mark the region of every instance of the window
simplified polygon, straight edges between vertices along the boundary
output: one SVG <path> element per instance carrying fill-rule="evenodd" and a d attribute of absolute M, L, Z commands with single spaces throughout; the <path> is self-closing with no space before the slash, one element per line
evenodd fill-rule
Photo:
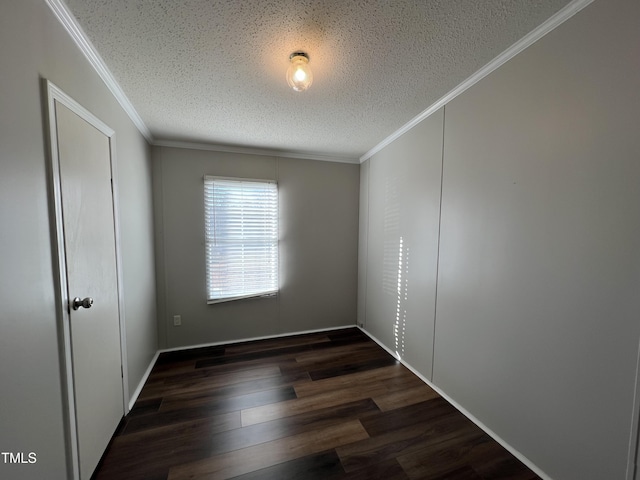
<path fill-rule="evenodd" d="M 207 296 L 207 303 L 215 303 L 243 298 L 273 294 L 278 291 L 278 197 L 277 184 L 272 181 L 241 179 L 234 179 L 205 176 L 205 213 Z"/>

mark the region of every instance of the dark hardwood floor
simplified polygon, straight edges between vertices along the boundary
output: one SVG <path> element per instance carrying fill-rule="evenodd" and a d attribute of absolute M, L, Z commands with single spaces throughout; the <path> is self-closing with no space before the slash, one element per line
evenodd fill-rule
<path fill-rule="evenodd" d="M 364 479 L 436 479 L 459 480 L 501 479 L 530 480 L 538 477 L 357 328 L 161 354 L 135 406 L 122 423 L 94 476 L 95 480 L 118 479 L 172 480 L 187 479 Z"/>

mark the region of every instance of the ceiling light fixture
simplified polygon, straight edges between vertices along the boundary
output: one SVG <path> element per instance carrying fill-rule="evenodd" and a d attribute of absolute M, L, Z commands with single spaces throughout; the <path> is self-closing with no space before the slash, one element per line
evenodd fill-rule
<path fill-rule="evenodd" d="M 291 63 L 287 70 L 286 77 L 288 84 L 296 91 L 300 92 L 309 88 L 313 80 L 313 75 L 308 65 L 309 57 L 305 52 L 298 51 L 291 54 L 289 58 Z"/>

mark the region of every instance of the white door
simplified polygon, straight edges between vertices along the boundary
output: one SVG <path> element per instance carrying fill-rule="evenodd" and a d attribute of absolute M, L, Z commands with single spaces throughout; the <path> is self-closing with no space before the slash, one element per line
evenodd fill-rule
<path fill-rule="evenodd" d="M 81 480 L 90 478 L 124 413 L 119 309 L 111 166 L 111 138 L 57 100 L 52 101 L 54 115 L 49 117 L 55 123 L 58 169 L 59 193 L 58 222 L 62 221 L 63 231 L 58 230 L 64 264 L 59 268 L 66 268 L 66 287 L 62 284 L 63 301 L 72 304 L 75 297 L 86 300 L 84 306 L 68 307 L 66 335 L 68 344 L 67 361 L 71 363 L 68 399 L 75 412 L 75 422 L 71 421 L 73 447 Z"/>

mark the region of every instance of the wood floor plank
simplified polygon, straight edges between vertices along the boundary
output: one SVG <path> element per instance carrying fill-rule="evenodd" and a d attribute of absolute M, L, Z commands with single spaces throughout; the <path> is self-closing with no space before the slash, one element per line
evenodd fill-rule
<path fill-rule="evenodd" d="M 266 377 L 279 377 L 282 373 L 277 365 L 246 369 L 229 373 L 204 375 L 196 378 L 189 376 L 171 381 L 166 381 L 160 384 L 157 384 L 141 393 L 140 398 L 144 400 L 180 393 L 180 394 L 193 393 L 218 387 L 223 387 L 252 380 L 264 379 Z M 206 378 L 206 382 L 201 381 Z"/>
<path fill-rule="evenodd" d="M 440 397 L 438 393 L 426 384 L 422 384 L 417 386 L 399 391 L 394 391 L 383 395 L 375 396 L 373 399 L 380 409 L 382 411 L 388 411 Z"/>
<path fill-rule="evenodd" d="M 537 476 L 356 327 L 326 332 L 200 348 L 161 355 L 132 410 L 120 425 L 93 480 L 160 480 L 190 478 L 290 479 L 359 480 L 423 478 L 436 480 L 538 480 Z"/>
<path fill-rule="evenodd" d="M 247 474 L 234 477 L 234 480 L 330 480 L 334 478 L 338 478 L 344 474 L 339 458 L 334 450 L 330 450 L 316 454 L 310 455 L 252 472 Z"/>
<path fill-rule="evenodd" d="M 212 366 L 223 365 L 234 363 L 266 359 L 272 357 L 277 357 L 295 354 L 302 352 L 313 350 L 314 346 L 321 345 L 331 346 L 331 342 L 325 342 L 321 344 L 308 344 L 294 345 L 264 350 L 248 351 L 244 353 L 215 358 L 200 360 L 195 363 L 196 368 L 204 368 Z"/>
<path fill-rule="evenodd" d="M 400 364 L 398 361 L 389 355 L 387 355 L 381 358 L 378 358 L 358 360 L 352 360 L 339 366 L 317 369 L 313 369 L 309 371 L 310 378 L 314 381 L 342 376 L 360 372 L 374 370 L 383 367 Z"/>
<path fill-rule="evenodd" d="M 380 353 L 380 349 L 378 345 L 373 342 L 362 342 L 355 344 L 351 344 L 336 346 L 334 348 L 322 350 L 312 350 L 295 355 L 295 359 L 298 364 L 305 367 L 318 364 L 322 365 L 326 365 L 330 362 L 347 362 L 355 355 L 361 352 L 371 352 Z"/>
<path fill-rule="evenodd" d="M 277 376 L 281 374 L 279 366 L 276 362 L 275 364 L 249 365 L 230 371 L 223 370 L 213 371 L 196 371 L 191 374 L 178 377 L 173 377 L 165 379 L 165 386 L 168 388 L 174 388 L 183 392 L 191 386 L 199 387 L 204 383 L 211 388 L 215 386 L 222 387 L 235 384 L 246 381 L 260 379 L 267 377 Z M 206 382 L 202 382 L 201 379 L 206 379 Z"/>
<path fill-rule="evenodd" d="M 339 458 L 333 450 L 315 455 L 312 455 L 239 476 L 233 478 L 233 480 L 351 480 L 408 480 L 409 478 L 395 459 L 388 460 L 354 472 L 347 473 L 342 469 Z"/>
<path fill-rule="evenodd" d="M 205 405 L 209 404 L 214 401 L 242 396 L 242 395 L 253 394 L 264 391 L 287 387 L 293 387 L 303 382 L 311 381 L 307 374 L 298 373 L 300 374 L 273 376 L 220 387 L 203 385 L 202 389 L 188 391 L 176 394 L 166 395 L 162 401 L 162 406 L 157 410 L 168 411 Z"/>
<path fill-rule="evenodd" d="M 490 478 L 494 480 L 530 480 L 539 478 L 535 474 L 520 462 L 501 446 L 497 442 L 489 441 L 475 446 L 468 454 L 465 460 L 481 478 Z"/>
<path fill-rule="evenodd" d="M 300 398 L 275 404 L 246 409 L 241 411 L 242 425 L 245 426 L 277 419 L 327 407 L 339 405 L 345 402 L 346 399 L 353 400 L 359 400 L 387 393 L 394 387 L 399 385 L 396 379 L 383 379 L 377 382 L 373 382 L 365 386 L 355 386 L 338 390 L 328 391 L 315 395 Z"/>
<path fill-rule="evenodd" d="M 217 432 L 234 430 L 240 427 L 240 419 L 238 411 L 214 417 L 184 422 L 154 429 L 141 431 L 127 435 L 115 436 L 104 458 L 100 469 L 96 474 L 94 480 L 109 480 L 114 479 L 143 480 L 168 477 L 169 467 L 210 457 L 211 447 L 211 435 Z"/>
<path fill-rule="evenodd" d="M 159 366 L 154 366 L 145 384 L 144 389 L 156 383 L 163 383 L 166 377 L 171 376 L 178 376 L 183 374 L 187 374 L 195 370 L 195 366 L 193 361 L 185 361 L 179 363 L 171 364 L 171 363 L 158 367 Z"/>
<path fill-rule="evenodd" d="M 355 345 L 362 342 L 368 343 L 373 341 L 365 335 L 361 334 L 358 335 L 343 336 L 335 335 L 330 335 L 331 341 L 331 345 L 318 345 L 313 348 L 335 348 L 340 346 L 349 345 Z"/>
<path fill-rule="evenodd" d="M 339 480 L 343 479 L 354 480 L 407 480 L 409 478 L 400 464 L 393 458 L 390 459 L 373 463 L 367 467 L 357 470 L 348 472 L 341 476 L 332 477 L 330 480 Z"/>
<path fill-rule="evenodd" d="M 128 421 L 124 430 L 125 434 L 147 429 L 181 422 L 186 419 L 190 420 L 215 416 L 234 411 L 240 411 L 247 408 L 254 408 L 297 398 L 293 387 L 284 387 L 240 396 L 220 399 L 195 407 L 188 407 L 177 410 L 163 411 L 161 410 L 157 413 L 133 417 Z"/>
<path fill-rule="evenodd" d="M 431 480 L 484 480 L 484 478 L 479 475 L 471 468 L 466 466 L 448 472 L 442 476 L 435 477 Z"/>
<path fill-rule="evenodd" d="M 213 456 L 207 459 L 184 464 L 170 469 L 168 480 L 192 480 L 212 478 L 226 479 L 241 475 L 265 468 L 308 455 L 321 452 L 331 448 L 356 441 L 368 437 L 366 432 L 359 421 L 355 420 L 322 429 L 288 437 L 220 455 Z"/>
<path fill-rule="evenodd" d="M 235 355 L 226 355 L 218 357 L 196 361 L 196 368 L 205 368 L 210 366 L 225 365 L 230 363 L 243 362 L 253 360 L 265 359 L 271 357 L 296 354 L 308 351 L 330 349 L 335 347 L 344 345 L 370 341 L 369 339 L 359 336 L 346 337 L 328 342 L 322 342 L 288 346 L 264 350 L 250 351 Z"/>
<path fill-rule="evenodd" d="M 226 346 L 226 353 L 229 355 L 234 355 L 248 353 L 260 350 L 267 350 L 278 349 L 283 347 L 314 344 L 330 342 L 331 340 L 326 334 L 322 333 L 314 334 L 299 335 L 262 340 L 243 342 L 233 344 Z"/>
<path fill-rule="evenodd" d="M 405 388 L 412 386 L 424 385 L 424 383 L 403 366 L 396 364 L 371 370 L 342 376 L 319 380 L 296 386 L 296 392 L 299 398 L 321 394 L 330 391 L 336 391 L 342 389 L 351 389 L 356 387 L 368 388 L 382 381 L 386 382 L 389 386 L 389 392 L 397 390 L 392 386 L 398 385 L 398 389 Z"/>
<path fill-rule="evenodd" d="M 470 432 L 466 435 L 460 435 L 456 438 L 448 440 L 418 451 L 397 456 L 397 460 L 411 479 L 431 480 L 442 477 L 446 478 L 450 473 L 468 465 L 468 455 L 477 446 L 493 440 L 487 435 Z"/>
<path fill-rule="evenodd" d="M 187 378 L 193 379 L 210 377 L 222 373 L 230 373 L 245 370 L 276 365 L 283 363 L 295 363 L 295 358 L 291 355 L 284 355 L 282 356 L 277 356 L 266 359 L 258 359 L 254 361 L 248 361 L 241 363 L 234 363 L 219 365 L 212 365 L 207 367 L 196 369 L 195 364 L 199 359 L 190 360 L 167 364 L 159 366 L 154 366 L 151 372 L 147 383 L 165 382 L 169 383 Z"/>
<path fill-rule="evenodd" d="M 352 472 L 375 464 L 383 460 L 395 458 L 401 455 L 417 452 L 430 448 L 434 445 L 469 435 L 482 435 L 478 428 L 461 415 L 449 413 L 429 421 L 421 421 L 402 428 L 394 429 L 358 442 L 343 446 L 336 449 L 347 472 Z"/>
<path fill-rule="evenodd" d="M 377 416 L 363 421 L 363 425 L 367 430 L 371 436 L 382 434 L 421 422 L 429 422 L 439 418 L 460 413 L 446 401 L 439 397 L 426 401 L 410 405 L 389 411 L 383 412 Z"/>
<path fill-rule="evenodd" d="M 324 428 L 356 419 L 361 419 L 379 412 L 378 408 L 371 399 L 367 399 L 348 403 L 337 406 L 309 412 L 277 420 L 221 432 L 211 436 L 212 445 L 211 454 L 216 455 L 231 451 L 245 448 L 281 438 Z"/>
<path fill-rule="evenodd" d="M 163 372 L 163 376 L 154 378 L 154 380 L 160 380 L 167 385 L 171 385 L 191 380 L 200 382 L 205 381 L 211 378 L 227 375 L 234 375 L 243 372 L 264 368 L 275 368 L 289 370 L 295 367 L 299 367 L 294 357 L 290 356 L 275 357 L 267 359 L 260 359 L 252 361 L 207 367 L 206 368 L 194 369 L 195 362 L 191 363 L 191 371 L 178 370 L 174 375 L 167 372 Z"/>
<path fill-rule="evenodd" d="M 306 341 L 302 341 L 297 337 L 291 337 L 285 342 L 279 342 L 279 345 L 269 345 L 269 340 L 265 341 L 267 348 L 263 348 L 261 341 L 249 343 L 248 347 L 259 345 L 259 348 L 252 348 L 242 349 L 238 346 L 228 348 L 226 354 L 222 357 L 208 359 L 196 362 L 196 368 L 204 368 L 217 365 L 225 365 L 231 363 L 243 362 L 287 355 L 292 355 L 317 350 L 325 350 L 347 345 L 355 345 L 363 342 L 372 344 L 371 339 L 356 330 L 349 332 L 332 334 L 328 335 L 329 341 Z"/>
<path fill-rule="evenodd" d="M 179 362 L 190 361 L 194 359 L 200 359 L 210 357 L 216 357 L 224 355 L 226 350 L 226 346 L 210 346 L 206 347 L 192 348 L 187 349 L 160 353 L 156 363 L 157 367 L 168 364 L 172 364 L 174 365 Z"/>
<path fill-rule="evenodd" d="M 354 327 L 333 330 L 324 333 L 333 340 L 346 337 L 351 337 L 356 336 L 363 337 L 369 339 L 369 337 L 360 329 L 354 326 Z"/>
<path fill-rule="evenodd" d="M 156 413 L 159 409 L 162 402 L 162 398 L 153 398 L 149 400 L 141 400 L 136 402 L 134 406 L 131 410 L 129 414 L 129 418 L 130 418 L 151 413 Z"/>

